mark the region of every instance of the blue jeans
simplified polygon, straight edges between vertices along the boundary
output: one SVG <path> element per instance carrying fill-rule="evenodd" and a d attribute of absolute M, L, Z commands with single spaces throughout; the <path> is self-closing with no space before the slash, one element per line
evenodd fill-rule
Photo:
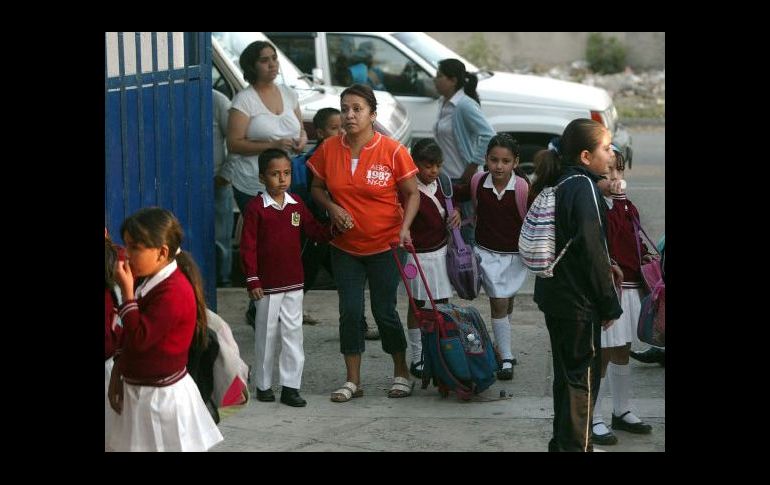
<path fill-rule="evenodd" d="M 231 280 L 232 258 L 233 209 L 233 188 L 231 184 L 221 187 L 215 186 L 214 190 L 215 220 L 215 237 L 216 253 L 217 275 L 217 285 L 224 285 L 230 284 Z"/>
<path fill-rule="evenodd" d="M 380 333 L 383 351 L 389 354 L 404 352 L 407 346 L 402 323 L 396 309 L 396 302 L 398 283 L 400 278 L 398 270 L 390 250 L 369 256 L 354 256 L 331 245 L 331 258 L 335 281 L 338 288 L 340 320 L 339 330 L 340 334 L 340 351 L 344 354 L 362 354 L 365 350 L 365 328 L 363 324 L 365 294 L 364 289 L 366 280 L 369 280 L 371 310 Z M 403 264 L 406 258 L 403 250 L 399 250 L 399 257 Z"/>

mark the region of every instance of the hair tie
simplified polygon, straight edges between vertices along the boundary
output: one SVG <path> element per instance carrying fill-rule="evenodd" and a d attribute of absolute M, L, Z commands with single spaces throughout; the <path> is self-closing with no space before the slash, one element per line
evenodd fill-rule
<path fill-rule="evenodd" d="M 181 252 L 181 247 L 178 247 L 175 253 L 175 256 L 179 255 Z"/>
<path fill-rule="evenodd" d="M 556 139 L 558 138 L 552 138 L 548 143 L 547 149 L 553 152 L 557 155 L 560 155 L 559 148 L 560 140 Z"/>

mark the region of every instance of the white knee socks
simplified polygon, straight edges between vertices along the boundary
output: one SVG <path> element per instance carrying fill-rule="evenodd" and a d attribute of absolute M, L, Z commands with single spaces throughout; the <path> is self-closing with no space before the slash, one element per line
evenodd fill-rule
<path fill-rule="evenodd" d="M 492 323 L 493 331 L 497 347 L 502 359 L 512 359 L 513 357 L 511 349 L 511 332 L 510 323 L 507 316 L 502 318 L 493 318 Z"/>
<path fill-rule="evenodd" d="M 411 354 L 411 362 L 417 362 L 421 361 L 422 350 L 421 339 L 421 333 L 420 329 L 408 329 L 408 335 L 410 344 Z"/>
<path fill-rule="evenodd" d="M 593 423 L 601 422 L 603 421 L 602 404 L 603 400 L 609 393 L 608 387 L 609 383 L 606 376 L 603 378 L 601 378 L 599 390 L 597 398 L 595 405 L 593 416 Z"/>
<path fill-rule="evenodd" d="M 613 406 L 613 414 L 618 417 L 630 410 L 629 404 L 630 390 L 630 367 L 628 364 L 624 365 L 618 365 L 610 363 L 607 370 L 612 390 Z M 641 421 L 631 413 L 630 413 L 623 418 L 626 422 L 632 423 Z"/>

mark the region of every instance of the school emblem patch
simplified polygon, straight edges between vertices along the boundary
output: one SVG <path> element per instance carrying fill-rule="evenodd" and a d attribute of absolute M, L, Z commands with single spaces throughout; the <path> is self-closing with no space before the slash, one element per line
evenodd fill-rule
<path fill-rule="evenodd" d="M 292 213 L 291 220 L 291 224 L 297 228 L 300 224 L 300 213 L 296 211 Z"/>

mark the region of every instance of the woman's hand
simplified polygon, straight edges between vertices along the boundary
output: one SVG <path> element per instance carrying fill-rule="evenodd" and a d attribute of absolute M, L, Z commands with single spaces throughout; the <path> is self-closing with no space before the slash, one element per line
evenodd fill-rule
<path fill-rule="evenodd" d="M 605 331 L 606 330 L 607 330 L 614 324 L 616 320 L 606 320 L 601 322 L 601 324 Z"/>
<path fill-rule="evenodd" d="M 302 130 L 299 139 L 297 139 L 294 143 L 294 151 L 297 153 L 303 152 L 302 151 L 306 145 L 308 140 L 305 130 Z"/>
<path fill-rule="evenodd" d="M 264 292 L 263 288 L 255 288 L 253 289 L 248 291 L 249 295 L 250 298 L 254 300 L 259 300 L 263 298 L 264 296 Z"/>
<path fill-rule="evenodd" d="M 117 414 L 121 414 L 123 402 L 123 382 L 117 361 L 112 368 L 108 390 L 108 397 L 110 406 Z"/>
<path fill-rule="evenodd" d="M 290 153 L 294 150 L 295 144 L 293 140 L 289 138 L 283 138 L 273 142 L 273 148 L 280 149 Z"/>
<path fill-rule="evenodd" d="M 339 232 L 343 233 L 353 228 L 354 224 L 352 216 L 343 208 L 336 204 L 332 204 L 329 210 L 331 221 Z"/>
<path fill-rule="evenodd" d="M 462 219 L 461 220 L 461 215 L 460 211 L 456 208 L 454 208 L 453 212 L 448 221 L 448 225 L 451 229 L 458 228 L 460 227 Z"/>
<path fill-rule="evenodd" d="M 658 259 L 655 255 L 648 253 L 649 254 L 645 254 L 642 258 L 642 262 L 645 263 L 649 263 L 656 259 Z"/>
<path fill-rule="evenodd" d="M 410 230 L 404 226 L 402 226 L 399 235 L 399 247 L 405 247 L 405 244 L 412 245 L 412 241 L 410 233 Z"/>

